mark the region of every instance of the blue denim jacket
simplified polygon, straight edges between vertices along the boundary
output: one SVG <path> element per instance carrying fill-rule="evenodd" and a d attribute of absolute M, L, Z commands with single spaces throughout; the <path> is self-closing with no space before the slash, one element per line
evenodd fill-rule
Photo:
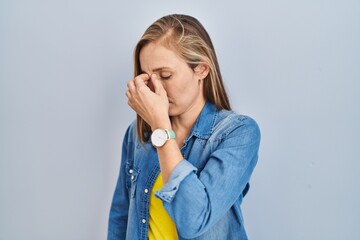
<path fill-rule="evenodd" d="M 174 221 L 177 228 L 179 239 L 202 239 L 211 240 L 215 239 L 238 240 L 247 239 L 241 210 L 240 206 L 249 187 L 248 182 L 257 162 L 260 139 L 260 131 L 255 121 L 247 116 L 239 115 L 231 111 L 222 110 L 218 111 L 214 105 L 207 102 L 181 149 L 184 158 L 173 171 L 167 183 L 155 195 L 161 199 L 166 210 Z M 126 132 L 123 143 L 120 172 L 111 207 L 108 229 L 108 240 L 117 240 L 122 239 L 139 240 L 148 239 L 149 205 L 151 189 L 160 171 L 156 150 L 149 141 L 143 147 L 136 137 L 136 127 L 134 123 L 129 126 Z"/>

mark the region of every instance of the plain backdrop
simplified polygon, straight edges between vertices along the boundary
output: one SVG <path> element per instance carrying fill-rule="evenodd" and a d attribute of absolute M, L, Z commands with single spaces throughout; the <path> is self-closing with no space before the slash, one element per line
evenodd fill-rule
<path fill-rule="evenodd" d="M 170 13 L 183 13 L 193 15 L 201 21 L 213 39 L 226 87 L 231 98 L 233 109 L 256 119 L 262 131 L 259 161 L 251 180 L 251 188 L 242 206 L 249 239 L 262 240 L 344 239 L 360 240 L 360 1 L 341 0 L 269 1 L 264 0 L 250 1 L 188 1 L 40 0 L 0 0 L 0 240 L 98 240 L 106 238 L 109 209 L 119 170 L 122 139 L 126 128 L 136 115 L 128 106 L 125 94 L 126 82 L 133 77 L 132 56 L 134 46 L 146 28 L 157 19 Z"/>

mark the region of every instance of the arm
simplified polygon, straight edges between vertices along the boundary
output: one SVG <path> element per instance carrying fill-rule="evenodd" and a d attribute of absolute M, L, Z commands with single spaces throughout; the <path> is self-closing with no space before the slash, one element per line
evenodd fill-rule
<path fill-rule="evenodd" d="M 250 178 L 257 161 L 260 138 L 260 132 L 256 122 L 250 119 L 245 119 L 232 131 L 228 134 L 211 154 L 206 165 L 198 177 L 195 173 L 197 169 L 185 159 L 180 162 L 172 172 L 168 182 L 161 191 L 157 192 L 157 196 L 163 200 L 164 206 L 169 214 L 174 220 L 180 235 L 186 238 L 194 238 L 202 234 L 214 225 L 227 212 L 240 196 Z"/>
<path fill-rule="evenodd" d="M 151 127 L 153 131 L 158 128 L 165 129 L 171 129 L 171 124 L 168 111 L 169 105 L 167 94 L 160 81 L 154 73 L 151 77 L 146 74 L 141 74 L 134 79 L 128 82 L 128 88 L 126 95 L 128 98 L 128 105 L 135 110 L 137 114 L 141 116 Z M 157 149 L 163 182 L 166 183 L 171 173 L 175 167 L 183 158 L 179 148 L 175 140 L 171 139 L 162 147 Z M 144 83 L 150 81 L 151 81 L 154 87 L 154 92 Z"/>
<path fill-rule="evenodd" d="M 121 160 L 120 171 L 113 198 L 111 206 L 108 227 L 108 240 L 116 240 L 125 239 L 126 237 L 127 222 L 128 218 L 129 200 L 128 190 L 126 184 L 126 175 L 125 171 L 128 152 L 128 139 L 130 130 L 130 126 L 126 133 L 123 141 L 122 150 L 122 155 Z"/>

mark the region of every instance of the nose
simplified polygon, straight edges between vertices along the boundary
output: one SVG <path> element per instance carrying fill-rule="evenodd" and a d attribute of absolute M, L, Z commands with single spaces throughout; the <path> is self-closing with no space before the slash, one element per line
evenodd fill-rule
<path fill-rule="evenodd" d="M 153 74 L 149 74 L 149 75 L 151 79 L 154 74 L 155 76 L 158 81 L 166 91 L 166 81 L 163 81 L 160 75 L 156 73 L 151 73 Z M 152 87 L 154 88 L 153 83 L 152 85 L 152 81 L 148 81 L 150 82 Z M 149 85 L 148 85 L 149 87 L 151 86 Z"/>
<path fill-rule="evenodd" d="M 152 81 L 149 81 L 147 84 L 147 85 L 153 93 L 154 91 L 155 93 L 155 89 L 153 84 Z"/>

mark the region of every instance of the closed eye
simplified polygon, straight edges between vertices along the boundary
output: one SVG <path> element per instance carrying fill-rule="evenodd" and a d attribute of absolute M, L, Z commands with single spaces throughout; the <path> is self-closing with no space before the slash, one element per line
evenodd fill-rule
<path fill-rule="evenodd" d="M 171 75 L 166 75 L 168 76 L 160 76 L 162 80 L 169 80 L 171 77 Z"/>

